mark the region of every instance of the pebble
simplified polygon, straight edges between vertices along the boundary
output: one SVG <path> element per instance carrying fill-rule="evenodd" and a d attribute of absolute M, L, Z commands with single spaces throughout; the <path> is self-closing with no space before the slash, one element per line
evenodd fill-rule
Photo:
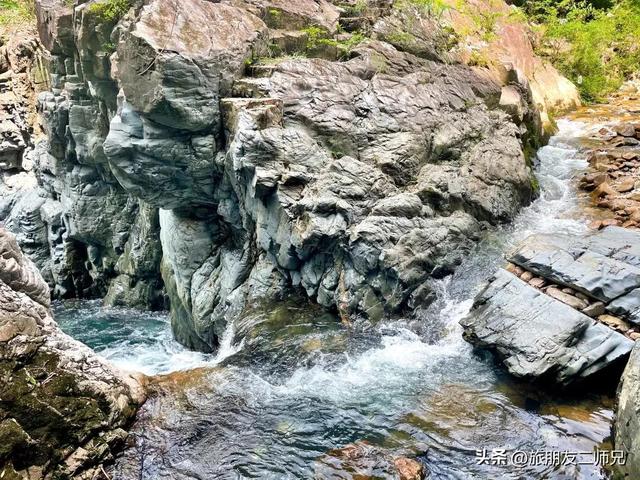
<path fill-rule="evenodd" d="M 554 287 L 551 287 L 546 290 L 546 294 L 570 306 L 575 309 L 582 310 L 588 306 L 587 302 L 581 300 Z"/>
<path fill-rule="evenodd" d="M 616 187 L 617 191 L 621 193 L 625 193 L 629 192 L 633 190 L 635 185 L 636 179 L 635 179 L 631 177 L 627 177 L 621 184 Z"/>
<path fill-rule="evenodd" d="M 531 272 L 525 271 L 520 277 L 523 281 L 528 282 L 532 279 L 533 279 L 534 276 Z"/>
<path fill-rule="evenodd" d="M 630 325 L 623 320 L 617 317 L 610 315 L 605 314 L 598 316 L 598 320 L 607 325 L 620 331 L 624 333 L 630 330 Z"/>
<path fill-rule="evenodd" d="M 605 313 L 605 307 L 604 303 L 600 302 L 596 302 L 583 309 L 582 312 L 586 315 L 593 318 L 597 318 Z"/>
<path fill-rule="evenodd" d="M 530 280 L 529 283 L 532 287 L 540 289 L 544 287 L 546 285 L 546 281 L 543 279 L 539 277 L 535 277 Z"/>

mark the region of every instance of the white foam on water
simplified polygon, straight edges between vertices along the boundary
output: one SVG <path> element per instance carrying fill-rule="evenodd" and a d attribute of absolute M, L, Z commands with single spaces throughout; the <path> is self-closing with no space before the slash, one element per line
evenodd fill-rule
<path fill-rule="evenodd" d="M 472 299 L 457 301 L 448 296 L 447 288 L 449 279 L 440 282 L 442 307 L 440 315 L 447 327 L 447 334 L 435 344 L 426 343 L 421 337 L 407 329 L 387 327 L 394 332 L 381 337 L 380 346 L 369 350 L 353 358 L 346 356 L 344 364 L 338 367 L 317 364 L 311 367 L 298 368 L 283 385 L 276 387 L 276 391 L 281 394 L 314 396 L 340 402 L 355 400 L 361 401 L 368 396 L 391 392 L 394 396 L 418 377 L 429 377 L 429 382 L 438 383 L 437 371 L 444 362 L 452 367 L 459 361 L 461 366 L 469 362 L 471 348 L 462 338 L 459 320 L 471 309 Z M 584 123 L 562 120 L 558 122 L 559 131 L 549 144 L 538 151 L 539 166 L 537 175 L 541 185 L 541 196 L 519 215 L 507 233 L 512 241 L 519 241 L 534 233 L 580 233 L 586 230 L 586 222 L 580 218 L 567 218 L 566 214 L 579 206 L 576 190 L 570 182 L 577 173 L 587 168 L 587 162 L 576 146 L 577 139 L 586 135 L 586 131 L 595 128 Z M 446 368 L 440 373 L 446 375 Z"/>
<path fill-rule="evenodd" d="M 141 372 L 147 375 L 161 374 L 197 368 L 211 363 L 213 356 L 202 353 L 191 351 L 182 346 L 175 341 L 169 328 L 166 329 L 151 343 L 132 345 L 125 341 L 97 352 L 101 356 L 105 358 L 118 367 L 124 370 Z"/>

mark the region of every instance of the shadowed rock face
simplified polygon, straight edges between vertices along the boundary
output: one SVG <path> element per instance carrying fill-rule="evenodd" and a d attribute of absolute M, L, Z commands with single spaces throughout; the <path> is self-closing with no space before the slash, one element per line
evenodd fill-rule
<path fill-rule="evenodd" d="M 640 474 L 640 344 L 637 344 L 633 351 L 623 375 L 618 391 L 618 403 L 614 428 L 615 436 L 615 447 L 625 452 L 627 456 L 626 464 L 619 468 L 630 478 L 637 478 Z"/>
<path fill-rule="evenodd" d="M 462 64 L 444 62 L 440 42 L 435 40 L 433 56 L 389 44 L 373 25 L 397 14 L 388 2 L 372 2 L 361 19 L 345 19 L 346 13 L 327 1 L 231 0 L 223 2 L 156 0 L 133 6 L 119 21 L 106 21 L 88 3 L 70 9 L 62 2 L 37 2 L 39 29 L 50 54 L 52 90 L 40 98 L 49 141 L 41 146 L 37 171 L 40 187 L 19 207 L 42 234 L 40 263 L 61 295 L 104 292 L 109 303 L 148 306 L 160 303 L 160 272 L 170 301 L 175 337 L 188 346 L 207 351 L 214 350 L 225 327 L 252 299 L 285 297 L 295 288 L 340 315 L 344 321 L 403 313 L 432 298 L 427 279 L 450 274 L 486 225 L 507 221 L 534 196 L 530 170 L 523 154 L 523 142 L 537 138 L 535 111 L 528 85 L 514 76 L 508 85 L 521 101 L 520 116 L 514 115 L 501 83 Z M 333 36 L 339 24 L 369 23 L 372 38 L 343 50 L 330 41 L 306 47 L 308 54 L 337 60 L 293 57 L 256 61 L 278 48 L 283 53 L 296 53 L 319 28 Z M 438 29 L 441 25 L 426 17 L 423 21 Z"/>
<path fill-rule="evenodd" d="M 4 478 L 91 478 L 100 463 L 112 459 L 114 454 L 123 447 L 127 436 L 125 429 L 134 418 L 137 408 L 144 400 L 144 391 L 138 379 L 114 369 L 101 360 L 88 348 L 61 332 L 49 312 L 49 289 L 32 262 L 22 254 L 13 235 L 0 227 L 0 470 Z"/>

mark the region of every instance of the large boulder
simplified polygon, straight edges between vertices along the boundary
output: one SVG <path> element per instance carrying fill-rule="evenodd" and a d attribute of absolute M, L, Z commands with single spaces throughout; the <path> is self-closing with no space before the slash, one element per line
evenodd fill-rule
<path fill-rule="evenodd" d="M 4 478 L 93 478 L 101 462 L 108 461 L 123 447 L 127 436 L 125 429 L 133 420 L 137 409 L 144 400 L 145 394 L 139 378 L 116 370 L 94 354 L 90 349 L 61 332 L 50 313 L 49 289 L 34 265 L 20 250 L 14 236 L 0 227 L 0 469 Z"/>
<path fill-rule="evenodd" d="M 470 313 L 461 321 L 466 339 L 476 346 L 496 352 L 510 372 L 517 376 L 537 380 L 545 380 L 565 385 L 588 378 L 604 369 L 619 367 L 629 354 L 638 335 L 637 313 L 640 308 L 640 267 L 640 233 L 618 227 L 609 227 L 604 230 L 583 235 L 542 234 L 529 237 L 509 257 L 509 270 L 499 270 L 476 298 Z"/>
<path fill-rule="evenodd" d="M 585 380 L 606 368 L 617 365 L 627 357 L 633 347 L 633 341 L 582 313 L 532 287 L 505 270 L 499 270 L 490 281 L 489 285 L 476 297 L 471 313 L 460 322 L 464 329 L 465 339 L 476 346 L 496 352 L 510 373 L 521 378 L 558 383 L 564 385 Z"/>

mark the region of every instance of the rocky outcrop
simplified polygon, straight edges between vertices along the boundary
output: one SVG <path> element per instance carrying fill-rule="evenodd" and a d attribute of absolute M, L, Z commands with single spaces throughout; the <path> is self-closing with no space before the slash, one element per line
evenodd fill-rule
<path fill-rule="evenodd" d="M 498 104 L 528 130 L 532 140 L 530 148 L 536 149 L 538 136 L 552 134 L 555 128 L 554 116 L 574 109 L 581 104 L 578 89 L 549 63 L 536 56 L 534 51 L 535 37 L 522 13 L 507 2 L 486 0 L 419 2 L 401 0 L 394 3 L 389 13 L 375 22 L 373 26 L 374 34 L 397 47 L 425 58 L 441 58 L 470 65 L 480 76 L 488 76 L 502 87 Z M 426 9 L 430 14 L 427 20 L 419 18 Z"/>
<path fill-rule="evenodd" d="M 37 265 L 56 297 L 108 296 L 109 303 L 149 308 L 164 307 L 164 300 L 159 272 L 160 261 L 158 212 L 129 197 L 119 185 L 109 170 L 101 167 L 101 130 L 100 114 L 107 116 L 107 103 L 88 104 L 77 90 L 68 96 L 73 89 L 85 85 L 79 77 L 72 77 L 73 61 L 68 61 L 66 66 L 51 64 L 51 59 L 43 59 L 41 43 L 26 31 L 21 43 L 4 46 L 9 58 L 20 58 L 7 74 L 12 86 L 13 104 L 24 106 L 13 114 L 24 124 L 22 136 L 24 140 L 19 160 L 7 166 L 0 183 L 0 219 L 9 230 L 15 232 L 22 249 Z M 44 45 L 56 52 L 68 51 L 72 56 L 73 40 L 70 11 L 62 5 L 53 9 L 49 23 L 40 26 Z M 40 95 L 39 107 L 48 141 L 37 135 L 38 122 L 34 121 L 37 89 L 47 86 L 49 81 L 52 91 Z M 69 74 L 69 83 L 60 83 L 61 70 Z M 49 64 L 50 75 L 41 69 L 46 60 Z"/>
<path fill-rule="evenodd" d="M 138 407 L 144 400 L 144 391 L 138 379 L 113 369 L 86 347 L 60 331 L 49 311 L 49 289 L 32 262 L 21 253 L 14 236 L 0 228 L 0 475 L 6 479 L 75 478 L 93 478 L 100 464 L 113 458 L 113 454 L 123 447 L 127 436 L 125 429 L 132 421 Z"/>
<path fill-rule="evenodd" d="M 28 26 L 14 26 L 6 31 L 2 28 L 0 42 L 0 178 L 4 179 L 8 176 L 7 172 L 28 171 L 34 160 L 28 156 L 33 147 L 33 140 L 40 132 L 36 111 L 36 92 L 46 86 L 46 71 L 42 62 L 41 46 Z"/>
<path fill-rule="evenodd" d="M 594 228 L 602 228 L 608 225 L 619 225 L 627 228 L 640 229 L 640 125 L 625 122 L 620 124 L 603 127 L 594 139 L 599 145 L 590 152 L 588 158 L 590 166 L 589 170 L 580 180 L 580 188 L 590 192 L 592 203 L 602 214 L 591 223 Z M 624 102 L 614 98 L 610 103 L 621 108 L 625 108 Z"/>
<path fill-rule="evenodd" d="M 622 378 L 618 391 L 618 402 L 614 427 L 615 437 L 615 448 L 624 451 L 626 455 L 626 464 L 619 467 L 627 478 L 636 478 L 640 476 L 640 344 L 637 344 L 632 353 Z"/>
<path fill-rule="evenodd" d="M 221 2 L 158 0 L 108 10 L 109 0 L 69 3 L 55 0 L 39 0 L 37 6 L 40 37 L 50 53 L 51 90 L 39 98 L 49 142 L 39 148 L 36 165 L 38 186 L 5 206 L 6 224 L 15 231 L 31 231 L 29 251 L 59 295 L 105 295 L 109 303 L 148 306 L 162 304 L 162 286 L 169 298 L 174 332 L 181 343 L 205 351 L 214 350 L 224 329 L 253 299 L 282 297 L 298 289 L 323 306 L 338 311 L 345 323 L 361 317 L 372 320 L 409 311 L 432 298 L 428 280 L 452 272 L 486 225 L 508 221 L 535 196 L 535 182 L 522 150 L 541 134 L 535 127 L 538 109 L 515 69 L 507 83 L 450 59 L 446 51 L 446 30 L 427 9 L 410 10 L 420 28 L 433 27 L 417 49 L 396 42 L 386 27 L 407 18 L 406 5 L 383 1 L 337 6 L 327 1 L 227 0 Z M 502 99 L 506 84 L 522 99 L 523 115 L 513 113 Z"/>
<path fill-rule="evenodd" d="M 505 3 L 482 0 L 472 0 L 464 2 L 448 1 L 451 6 L 446 13 L 454 30 L 461 33 L 456 51 L 468 63 L 486 66 L 491 73 L 498 78 L 508 78 L 508 73 L 511 68 L 522 77 L 518 80 L 527 84 L 533 101 L 541 113 L 542 126 L 547 130 L 553 129 L 553 117 L 579 107 L 581 103 L 579 93 L 575 85 L 565 78 L 548 62 L 536 56 L 534 49 L 536 38 L 520 11 Z M 503 101 L 508 100 L 512 95 L 507 80 L 503 89 Z M 506 103 L 516 108 L 521 100 Z"/>
<path fill-rule="evenodd" d="M 603 369 L 618 366 L 627 358 L 640 329 L 634 314 L 638 307 L 637 290 L 640 285 L 640 235 L 636 232 L 616 227 L 610 227 L 586 236 L 540 235 L 528 238 L 509 258 L 514 265 L 495 274 L 487 286 L 476 298 L 470 314 L 461 321 L 466 339 L 478 347 L 495 351 L 512 374 L 525 378 L 566 384 L 587 379 Z"/>

